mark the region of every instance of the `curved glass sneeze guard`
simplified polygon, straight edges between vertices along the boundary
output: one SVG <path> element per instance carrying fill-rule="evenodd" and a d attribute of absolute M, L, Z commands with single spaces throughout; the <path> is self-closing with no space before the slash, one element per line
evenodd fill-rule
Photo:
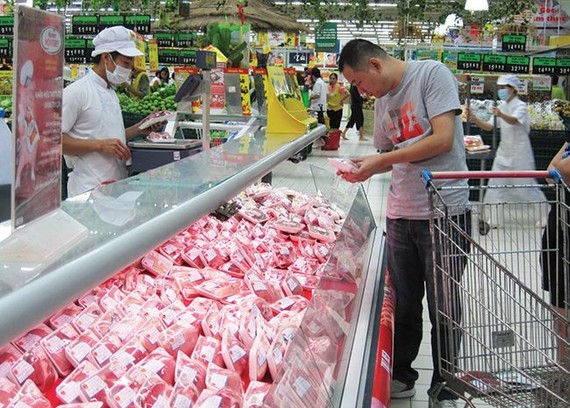
<path fill-rule="evenodd" d="M 0 310 L 16 310 L 7 322 L 0 323 L 0 345 L 10 340 L 20 332 L 38 323 L 41 319 L 105 280 L 197 219 L 213 210 L 270 171 L 276 165 L 325 133 L 324 125 L 303 135 L 281 134 L 267 136 L 263 127 L 254 126 L 240 138 L 192 156 L 100 188 L 95 192 L 78 199 L 68 200 L 62 203 L 62 210 L 88 229 L 88 235 L 48 265 L 41 265 L 40 274 L 31 275 L 25 266 L 10 264 L 0 258 L 0 271 L 10 270 L 10 279 L 4 279 L 7 273 L 0 273 Z M 25 302 L 27 308 L 21 309 L 21 302 Z"/>
<path fill-rule="evenodd" d="M 346 220 L 335 244 L 318 288 L 314 293 L 310 304 L 305 313 L 300 328 L 291 342 L 284 357 L 283 367 L 264 401 L 265 407 L 333 407 L 346 382 L 347 364 L 354 340 L 354 334 L 362 300 L 363 283 L 367 277 L 362 275 L 368 263 L 375 225 L 373 216 L 361 186 L 352 188 L 344 182 L 339 182 L 339 176 L 331 184 L 331 173 L 324 177 L 323 172 L 313 169 L 313 175 L 317 185 L 328 180 L 320 191 L 349 211 Z"/>

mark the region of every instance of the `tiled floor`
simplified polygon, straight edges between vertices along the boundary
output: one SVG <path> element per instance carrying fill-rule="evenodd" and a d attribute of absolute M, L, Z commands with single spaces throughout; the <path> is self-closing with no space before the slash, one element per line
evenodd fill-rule
<path fill-rule="evenodd" d="M 314 148 L 312 153 L 306 161 L 296 164 L 286 161 L 273 170 L 273 185 L 293 188 L 299 191 L 315 192 L 315 188 L 311 176 L 311 165 L 329 169 L 327 159 L 331 157 L 347 158 L 365 155 L 375 154 L 377 150 L 373 147 L 370 134 L 366 142 L 359 142 L 357 132 L 350 129 L 348 136 L 350 140 L 346 141 L 341 140 L 341 145 L 339 151 L 323 151 L 318 148 Z M 431 378 L 432 366 L 430 340 L 429 332 L 430 328 L 429 319 L 427 315 L 427 306 L 424 306 L 424 336 L 419 355 L 415 363 L 415 368 L 421 373 L 416 385 L 416 395 L 412 398 L 392 402 L 392 408 L 428 408 L 428 399 L 427 392 Z M 376 222 L 379 228 L 384 228 L 384 217 L 385 201 L 390 179 L 390 174 L 376 176 L 364 183 L 364 187 L 371 207 L 375 215 Z M 488 407 L 482 403 L 476 403 L 477 408 Z"/>

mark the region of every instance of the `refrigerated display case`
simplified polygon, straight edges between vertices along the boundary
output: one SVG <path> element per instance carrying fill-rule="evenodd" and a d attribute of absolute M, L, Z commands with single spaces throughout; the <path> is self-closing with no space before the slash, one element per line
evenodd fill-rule
<path fill-rule="evenodd" d="M 262 126 L 238 139 L 207 151 L 98 189 L 96 194 L 86 194 L 64 202 L 61 209 L 88 229 L 88 235 L 49 264 L 32 267 L 9 258 L 0 259 L 0 266 L 4 271 L 0 276 L 0 346 L 5 345 L 167 240 L 196 220 L 224 203 L 269 172 L 276 166 L 325 133 L 325 126 L 319 126 L 303 135 L 286 134 L 268 135 Z M 334 179 L 334 172 L 314 168 L 313 172 L 316 188 L 347 212 L 347 216 L 318 287 L 313 293 L 311 302 L 299 329 L 284 358 L 284 365 L 267 398 L 265 406 L 363 406 L 371 389 L 370 374 L 374 367 L 374 341 L 378 327 L 377 317 L 383 294 L 383 236 L 377 231 L 371 211 L 362 188 Z M 0 242 L 0 252 L 5 244 Z"/>

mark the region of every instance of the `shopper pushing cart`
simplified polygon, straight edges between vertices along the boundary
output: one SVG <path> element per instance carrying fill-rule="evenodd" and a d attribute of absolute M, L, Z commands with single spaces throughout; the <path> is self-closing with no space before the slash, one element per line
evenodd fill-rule
<path fill-rule="evenodd" d="M 560 224 L 564 226 L 551 235 L 554 250 L 558 252 L 556 273 L 568 275 L 570 258 L 569 232 L 570 209 L 567 204 L 568 188 L 556 170 L 548 172 L 527 171 L 517 172 L 424 172 L 422 175 L 430 196 L 430 227 L 433 245 L 434 285 L 436 292 L 437 325 L 446 329 L 438 334 L 438 352 L 441 359 L 440 372 L 446 383 L 441 389 L 454 392 L 465 399 L 468 406 L 476 406 L 472 400 L 479 398 L 495 407 L 570 407 L 570 368 L 559 351 L 569 347 L 568 338 L 560 334 L 559 325 L 568 327 L 569 309 L 552 307 L 549 295 L 542 289 L 541 268 L 543 229 L 536 227 L 542 216 L 544 205 L 549 203 Z M 470 204 L 475 224 L 483 214 L 499 216 L 504 220 L 502 228 L 492 230 L 487 234 L 466 234 L 450 214 L 456 213 L 454 206 L 445 202 L 443 190 L 456 187 L 436 187 L 434 180 L 457 179 L 461 178 L 510 179 L 533 179 L 548 178 L 557 181 L 549 185 L 498 185 L 465 187 L 470 189 L 515 188 L 540 188 L 552 190 L 552 200 L 523 203 Z M 463 240 L 469 242 L 469 251 L 458 245 Z M 440 390 L 432 390 L 430 407 Z M 568 294 L 568 284 L 563 290 Z"/>

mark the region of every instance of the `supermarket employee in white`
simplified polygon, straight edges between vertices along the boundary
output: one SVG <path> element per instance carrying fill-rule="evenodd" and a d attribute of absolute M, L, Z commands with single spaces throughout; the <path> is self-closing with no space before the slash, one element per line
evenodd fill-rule
<path fill-rule="evenodd" d="M 134 57 L 144 55 L 135 46 L 134 33 L 121 25 L 102 30 L 93 40 L 95 48 L 92 54 L 94 65 L 87 75 L 66 87 L 63 92 L 62 111 L 62 133 L 63 151 L 66 162 L 71 171 L 68 183 L 68 193 L 70 197 L 89 191 L 97 187 L 126 177 L 128 172 L 126 166 L 131 156 L 125 141 L 139 134 L 148 134 L 161 126 L 154 125 L 142 131 L 139 127 L 141 122 L 125 129 L 120 106 L 114 87 L 128 81 L 132 70 Z"/>
<path fill-rule="evenodd" d="M 499 99 L 504 102 L 498 107 L 493 107 L 493 116 L 497 118 L 497 124 L 500 129 L 501 138 L 492 167 L 493 171 L 535 170 L 535 160 L 529 136 L 530 132 L 530 120 L 527 104 L 518 98 L 518 90 L 521 82 L 513 75 L 501 75 L 497 81 L 497 92 Z M 496 188 L 487 190 L 484 197 L 484 202 L 493 204 L 500 203 L 546 202 L 546 198 L 540 189 L 536 188 Z M 537 184 L 535 179 L 490 179 L 488 185 L 512 185 Z M 470 118 L 475 125 L 484 130 L 489 131 L 493 129 L 493 117 L 487 122 L 480 120 L 470 109 L 468 113 Z M 503 220 L 485 220 L 492 227 L 500 226 Z M 546 223 L 547 207 L 544 207 L 542 216 Z M 536 226 L 541 226 L 543 222 L 539 221 Z"/>

